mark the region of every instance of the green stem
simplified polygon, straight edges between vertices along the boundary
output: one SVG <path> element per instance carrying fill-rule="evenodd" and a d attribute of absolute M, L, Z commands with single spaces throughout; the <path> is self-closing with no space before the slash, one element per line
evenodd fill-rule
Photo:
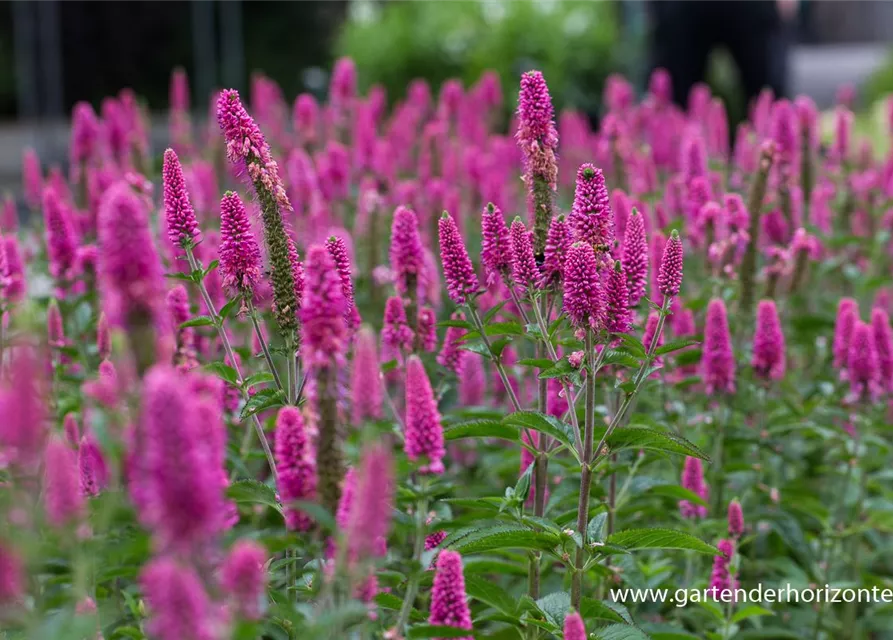
<path fill-rule="evenodd" d="M 398 634 L 402 635 L 408 621 L 417 592 L 421 576 L 424 571 L 423 567 L 418 566 L 423 552 L 426 535 L 426 519 L 428 506 L 427 485 L 423 480 L 420 488 L 423 494 L 417 502 L 416 529 L 412 559 L 414 572 L 409 581 L 406 592 L 395 628 Z"/>
<path fill-rule="evenodd" d="M 277 388 L 282 392 L 283 388 L 279 373 L 276 367 L 261 328 L 256 307 L 254 305 L 253 300 L 251 295 L 246 295 L 244 298 L 247 303 L 250 317 L 257 337 L 270 370 L 273 376 Z"/>
<path fill-rule="evenodd" d="M 572 579 L 571 604 L 574 609 L 579 609 L 582 593 L 582 582 L 588 520 L 592 470 L 591 463 L 595 421 L 595 393 L 596 389 L 595 380 L 595 357 L 592 331 L 587 329 L 585 341 L 585 355 L 590 364 L 590 370 L 587 374 L 586 385 L 584 424 L 584 440 L 581 461 L 582 466 L 577 519 L 577 530 L 583 541 L 582 547 L 576 550 L 575 567 Z"/>
<path fill-rule="evenodd" d="M 211 298 L 204 284 L 203 277 L 196 282 L 209 314 L 212 319 L 230 362 L 230 366 L 235 370 L 237 377 L 237 385 L 244 400 L 248 401 L 248 393 L 243 383 L 244 379 L 242 375 L 236 358 L 221 319 Z M 273 455 L 261 424 L 256 415 L 252 415 L 252 422 L 274 477 L 278 485 L 278 475 Z M 201 271 L 201 267 L 197 261 L 191 248 L 187 248 L 186 253 L 192 272 Z"/>
<path fill-rule="evenodd" d="M 495 354 L 493 350 L 488 336 L 486 335 L 485 330 L 476 308 L 470 300 L 466 305 L 473 323 L 490 355 L 498 372 L 515 412 L 518 412 L 522 410 L 520 403 L 513 389 L 500 357 Z"/>

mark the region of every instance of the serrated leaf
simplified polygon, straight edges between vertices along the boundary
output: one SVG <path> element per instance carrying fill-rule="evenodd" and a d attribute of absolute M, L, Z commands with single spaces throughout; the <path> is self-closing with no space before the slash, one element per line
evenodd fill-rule
<path fill-rule="evenodd" d="M 571 604 L 570 595 L 566 592 L 562 591 L 549 594 L 537 600 L 536 605 L 549 621 L 559 628 L 563 625 L 564 619 L 571 609 Z"/>
<path fill-rule="evenodd" d="M 282 507 L 277 499 L 275 490 L 271 487 L 256 480 L 250 479 L 241 479 L 230 484 L 226 491 L 230 499 L 239 504 L 260 504 L 272 507 L 282 514 Z"/>
<path fill-rule="evenodd" d="M 619 623 L 624 622 L 624 618 L 607 603 L 590 598 L 583 597 L 581 601 L 579 613 L 584 620 L 591 619 L 601 619 Z"/>
<path fill-rule="evenodd" d="M 193 327 L 210 326 L 214 326 L 214 319 L 210 316 L 206 315 L 202 315 L 192 319 L 180 324 L 180 329 L 188 328 Z"/>
<path fill-rule="evenodd" d="M 640 358 L 644 358 L 646 354 L 646 349 L 641 340 L 635 336 L 623 333 L 625 334 L 615 334 L 614 337 L 620 340 L 629 351 L 635 356 Z"/>
<path fill-rule="evenodd" d="M 605 353 L 602 362 L 602 366 L 611 365 L 618 365 L 631 368 L 635 368 L 640 366 L 640 359 L 631 354 L 617 349 L 609 349 Z"/>
<path fill-rule="evenodd" d="M 695 445 L 684 438 L 669 432 L 663 432 L 651 429 L 630 426 L 614 430 L 607 442 L 611 450 L 615 452 L 627 449 L 641 449 L 664 452 L 694 457 L 709 461 L 709 457 Z M 604 433 L 605 428 L 599 428 L 595 431 Z M 601 437 L 597 434 L 596 441 Z"/>
<path fill-rule="evenodd" d="M 607 543 L 623 547 L 629 550 L 654 549 L 667 549 L 690 550 L 710 555 L 720 555 L 719 550 L 713 546 L 706 543 L 692 535 L 684 532 L 661 528 L 648 528 L 644 529 L 632 529 L 616 533 L 608 537 Z"/>
<path fill-rule="evenodd" d="M 249 398 L 242 410 L 239 420 L 243 420 L 264 410 L 285 405 L 286 400 L 285 395 L 281 390 L 275 389 L 261 389 Z"/>
<path fill-rule="evenodd" d="M 473 530 L 453 542 L 444 541 L 444 545 L 463 554 L 480 553 L 486 551 L 514 548 L 548 550 L 555 546 L 558 541 L 557 537 L 547 532 L 537 532 L 527 528 L 511 525 L 497 525 L 481 529 Z"/>
<path fill-rule="evenodd" d="M 237 371 L 232 367 L 220 361 L 215 361 L 202 366 L 204 370 L 212 374 L 226 382 L 234 386 L 238 386 L 239 377 Z"/>
<path fill-rule="evenodd" d="M 407 639 L 441 638 L 457 638 L 468 637 L 470 631 L 448 626 L 421 624 L 409 628 L 407 632 Z"/>
<path fill-rule="evenodd" d="M 530 492 L 531 478 L 535 466 L 532 462 L 521 475 L 514 488 L 514 494 L 522 503 L 526 501 Z"/>
<path fill-rule="evenodd" d="M 444 439 L 448 441 L 467 438 L 498 438 L 511 441 L 518 441 L 520 433 L 518 429 L 501 421 L 493 420 L 475 420 L 451 425 L 444 428 Z"/>
<path fill-rule="evenodd" d="M 534 430 L 554 438 L 566 446 L 577 457 L 575 446 L 575 437 L 572 426 L 561 421 L 556 418 L 535 411 L 520 411 L 504 417 L 503 422 L 519 428 L 526 428 Z"/>
<path fill-rule="evenodd" d="M 700 344 L 700 341 L 689 338 L 683 338 L 675 340 L 666 343 L 655 350 L 655 355 L 662 355 L 683 349 L 690 346 Z"/>
<path fill-rule="evenodd" d="M 466 575 L 465 580 L 467 595 L 496 609 L 508 615 L 515 615 L 517 611 L 517 600 L 503 589 L 491 581 L 472 575 Z"/>
<path fill-rule="evenodd" d="M 599 640 L 650 640 L 648 635 L 639 628 L 625 624 L 614 624 L 599 630 L 593 636 Z"/>
<path fill-rule="evenodd" d="M 608 516 L 607 512 L 602 512 L 595 515 L 588 524 L 587 529 L 587 540 L 589 543 L 596 542 L 604 542 L 604 534 Z"/>
<path fill-rule="evenodd" d="M 570 364 L 566 356 L 558 361 L 550 368 L 540 373 L 538 377 L 541 379 L 549 379 L 561 377 L 569 375 L 575 371 L 576 371 Z"/>

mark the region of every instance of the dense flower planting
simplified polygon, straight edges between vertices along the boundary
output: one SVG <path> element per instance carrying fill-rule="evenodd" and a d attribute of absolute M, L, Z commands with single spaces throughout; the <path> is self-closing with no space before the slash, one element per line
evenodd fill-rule
<path fill-rule="evenodd" d="M 606 112 L 597 131 L 577 112 L 555 114 L 544 75 L 524 72 L 512 122 L 504 123 L 499 80 L 489 73 L 471 88 L 447 81 L 436 97 L 422 80 L 389 101 L 380 86 L 360 95 L 354 63 L 342 58 L 334 68 L 328 101 L 301 94 L 291 107 L 274 81 L 255 75 L 248 100 L 232 89 L 213 95 L 207 122 L 193 118 L 188 80 L 180 70 L 171 79 L 170 145 L 162 154 L 150 151 L 145 108 L 131 90 L 73 111 L 68 171 L 45 166 L 31 149 L 23 152 L 23 214 L 9 197 L 0 216 L 0 634 L 10 638 L 151 638 L 162 640 L 373 638 L 605 639 L 871 637 L 893 624 L 891 607 L 863 602 L 816 607 L 805 603 L 744 602 L 735 590 L 760 585 L 891 587 L 889 532 L 893 521 L 888 420 L 893 372 L 891 285 L 893 162 L 851 134 L 853 115 L 843 104 L 828 115 L 826 132 L 810 99 L 778 100 L 764 91 L 731 141 L 723 104 L 699 84 L 683 110 L 671 104 L 667 74 L 657 70 L 640 102 L 625 79 L 613 76 L 605 87 Z M 621 601 L 617 587 L 699 589 L 708 595 L 682 608 L 668 601 Z"/>

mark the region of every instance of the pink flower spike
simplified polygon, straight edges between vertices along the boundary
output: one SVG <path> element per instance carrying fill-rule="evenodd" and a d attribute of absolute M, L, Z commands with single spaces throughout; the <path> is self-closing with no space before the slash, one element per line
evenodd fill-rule
<path fill-rule="evenodd" d="M 584 623 L 579 613 L 575 612 L 571 612 L 565 618 L 563 628 L 563 640 L 587 640 L 588 637 L 585 628 Z"/>
<path fill-rule="evenodd" d="M 515 285 L 529 291 L 536 288 L 540 279 L 539 269 L 537 267 L 533 251 L 532 239 L 520 217 L 516 217 L 512 223 L 510 231 L 512 259 L 512 272 Z"/>
<path fill-rule="evenodd" d="M 48 342 L 51 347 L 57 348 L 64 347 L 66 343 L 63 320 L 58 303 L 55 299 L 51 299 L 47 309 L 47 328 Z"/>
<path fill-rule="evenodd" d="M 705 383 L 706 393 L 712 395 L 717 392 L 722 393 L 735 393 L 735 361 L 732 348 L 725 303 L 720 298 L 713 298 L 708 305 L 705 326 L 703 350 L 701 363 L 702 377 Z"/>
<path fill-rule="evenodd" d="M 266 575 L 266 550 L 257 542 L 247 539 L 243 539 L 236 542 L 225 559 L 221 568 L 221 586 L 224 594 L 239 617 L 249 620 L 259 620 L 266 607 L 265 597 Z"/>
<path fill-rule="evenodd" d="M 344 319 L 347 304 L 342 291 L 342 282 L 331 256 L 324 246 L 314 245 L 308 250 L 305 266 L 306 287 L 300 314 L 303 330 L 303 338 L 301 349 L 305 364 L 316 366 L 326 366 L 333 362 L 337 364 L 343 363 L 347 348 L 347 329 Z"/>
<path fill-rule="evenodd" d="M 108 486 L 109 474 L 105 459 L 99 446 L 88 434 L 80 440 L 77 456 L 77 460 L 80 480 L 79 485 L 80 491 L 83 496 L 92 497 L 97 495 Z"/>
<path fill-rule="evenodd" d="M 690 491 L 706 501 L 708 497 L 708 489 L 704 480 L 703 467 L 700 459 L 693 457 L 686 457 L 681 480 L 682 487 Z M 704 518 L 707 516 L 707 506 L 698 505 L 684 500 L 679 503 L 681 514 L 683 518 L 691 519 Z"/>
<path fill-rule="evenodd" d="M 167 230 L 170 241 L 175 245 L 185 249 L 193 248 L 200 237 L 199 227 L 193 207 L 190 201 L 181 164 L 174 149 L 165 150 L 162 170 L 164 206 L 167 224 Z"/>
<path fill-rule="evenodd" d="M 837 369 L 843 371 L 848 367 L 849 346 L 854 327 L 859 318 L 858 302 L 851 298 L 843 298 L 839 301 L 834 332 L 833 349 L 833 366 Z"/>
<path fill-rule="evenodd" d="M 675 296 L 679 294 L 683 276 L 683 246 L 678 232 L 674 229 L 664 248 L 658 278 L 658 290 L 665 296 Z"/>
<path fill-rule="evenodd" d="M 0 539 L 0 607 L 16 603 L 24 596 L 26 580 L 23 562 L 16 550 L 6 542 Z"/>
<path fill-rule="evenodd" d="M 633 207 L 628 223 L 623 248 L 623 266 L 626 273 L 629 296 L 629 305 L 635 307 L 644 296 L 648 279 L 649 258 L 648 253 L 648 247 L 645 230 L 644 217 L 637 209 Z"/>
<path fill-rule="evenodd" d="M 395 210 L 392 226 L 390 249 L 390 261 L 396 289 L 402 295 L 414 294 L 424 268 L 424 256 L 423 247 L 419 233 L 417 216 L 411 209 L 401 206 Z"/>
<path fill-rule="evenodd" d="M 589 163 L 581 165 L 577 173 L 575 193 L 569 224 L 573 231 L 575 240 L 588 243 L 595 249 L 605 251 L 610 249 L 614 240 L 614 218 L 606 185 L 602 170 Z"/>
<path fill-rule="evenodd" d="M 386 302 L 384 316 L 384 322 L 381 334 L 382 344 L 396 350 L 404 350 L 408 351 L 412 349 L 414 338 L 414 334 L 408 323 L 403 300 L 396 296 L 391 296 Z"/>
<path fill-rule="evenodd" d="M 26 148 L 23 153 L 22 162 L 23 190 L 26 203 L 31 210 L 36 211 L 41 207 L 43 188 L 43 175 L 40 160 L 33 148 Z"/>
<path fill-rule="evenodd" d="M 499 208 L 491 203 L 485 207 L 482 217 L 482 240 L 481 261 L 487 272 L 487 285 L 492 285 L 500 278 L 504 278 L 512 266 L 511 241 L 509 230 L 506 226 L 503 214 Z"/>
<path fill-rule="evenodd" d="M 563 277 L 563 264 L 572 243 L 570 227 L 563 213 L 552 218 L 547 236 L 542 269 L 542 280 L 539 287 L 544 288 L 561 282 Z"/>
<path fill-rule="evenodd" d="M 43 213 L 45 228 L 45 235 L 50 274 L 56 279 L 65 280 L 71 276 L 71 269 L 74 264 L 78 240 L 71 218 L 71 212 L 57 191 L 51 187 L 46 187 L 43 194 Z"/>
<path fill-rule="evenodd" d="M 439 232 L 440 250 L 444 273 L 450 298 L 458 305 L 465 304 L 468 298 L 474 296 L 479 288 L 479 283 L 464 243 L 454 220 L 448 213 L 444 212 L 439 221 Z"/>
<path fill-rule="evenodd" d="M 354 494 L 346 527 L 346 538 L 348 542 L 348 557 L 353 560 L 363 560 L 384 555 L 386 551 L 386 540 L 390 528 L 395 483 L 392 459 L 388 449 L 379 444 L 368 446 L 361 453 Z"/>
<path fill-rule="evenodd" d="M 564 267 L 564 309 L 576 328 L 600 328 L 605 311 L 605 301 L 594 251 L 590 244 L 578 241 L 569 249 Z"/>
<path fill-rule="evenodd" d="M 891 329 L 889 316 L 885 310 L 879 307 L 873 307 L 871 317 L 871 322 L 876 352 L 877 354 L 880 379 L 888 391 L 893 390 L 893 333 Z"/>
<path fill-rule="evenodd" d="M 432 625 L 448 626 L 471 631 L 472 627 L 471 617 L 466 594 L 461 555 L 457 552 L 446 549 L 441 551 L 438 555 L 431 597 L 431 610 L 428 622 Z M 471 635 L 460 638 L 460 640 L 473 640 Z"/>
<path fill-rule="evenodd" d="M 606 295 L 607 303 L 607 331 L 614 333 L 625 333 L 629 331 L 631 324 L 631 316 L 629 308 L 629 294 L 626 274 L 619 260 L 615 262 L 608 278 Z"/>
<path fill-rule="evenodd" d="M 444 339 L 440 352 L 437 357 L 437 362 L 442 366 L 448 370 L 458 374 L 460 370 L 462 358 L 467 353 L 459 348 L 462 344 L 461 339 L 468 331 L 461 327 L 448 327 Z M 451 316 L 451 320 L 456 320 L 465 321 L 465 316 L 460 312 L 456 312 Z"/>
<path fill-rule="evenodd" d="M 352 411 L 352 422 L 356 425 L 360 425 L 365 419 L 378 419 L 382 417 L 382 390 L 376 337 L 370 326 L 363 326 L 358 332 L 356 337 L 352 367 L 351 383 Z"/>
<path fill-rule="evenodd" d="M 83 497 L 79 488 L 78 466 L 75 454 L 65 442 L 58 438 L 53 437 L 47 444 L 44 465 L 46 476 L 46 481 L 44 491 L 44 501 L 48 520 L 54 527 L 60 527 L 70 523 L 82 515 L 84 508 Z"/>
<path fill-rule="evenodd" d="M 730 591 L 734 601 L 734 592 L 738 587 L 738 582 L 731 573 L 730 568 L 732 556 L 734 555 L 734 544 L 731 540 L 723 539 L 716 544 L 722 555 L 714 556 L 714 563 L 710 581 L 710 586 L 708 589 L 715 600 L 724 602 L 728 600 Z"/>
<path fill-rule="evenodd" d="M 224 194 L 220 204 L 221 219 L 220 224 L 219 264 L 224 286 L 232 292 L 253 292 L 260 282 L 261 272 L 261 252 L 252 230 L 250 219 L 240 197 L 235 192 L 229 191 Z"/>
<path fill-rule="evenodd" d="M 784 377 L 786 360 L 785 355 L 785 341 L 775 302 L 771 300 L 761 300 L 758 306 L 756 331 L 754 335 L 752 364 L 756 376 L 766 380 L 780 380 Z"/>
<path fill-rule="evenodd" d="M 441 474 L 445 471 L 442 459 L 445 454 L 442 423 L 436 400 L 427 374 L 420 359 L 413 355 L 408 359 L 406 367 L 406 388 L 405 392 L 406 408 L 405 433 L 405 451 L 410 460 L 414 462 L 422 458 L 426 460 L 419 469 L 420 473 Z"/>
<path fill-rule="evenodd" d="M 744 532 L 744 519 L 741 505 L 737 500 L 733 500 L 728 507 L 728 514 L 727 514 L 729 534 L 734 538 L 739 538 Z"/>
<path fill-rule="evenodd" d="M 359 318 L 355 303 L 351 264 L 347 248 L 342 238 L 333 235 L 326 240 L 325 245 L 332 259 L 341 283 L 341 290 L 346 304 L 345 321 L 349 327 L 354 328 L 356 322 Z"/>
<path fill-rule="evenodd" d="M 849 346 L 849 353 L 847 367 L 847 374 L 850 384 L 850 393 L 847 399 L 851 402 L 862 400 L 876 401 L 881 391 L 881 384 L 877 353 L 872 330 L 872 326 L 859 320 L 855 324 Z"/>
<path fill-rule="evenodd" d="M 200 578 L 192 568 L 179 563 L 171 557 L 160 557 L 151 561 L 142 569 L 139 580 L 149 612 L 146 631 L 158 640 L 212 640 L 220 636 L 215 629 L 215 611 Z"/>
<path fill-rule="evenodd" d="M 293 502 L 304 500 L 313 500 L 316 496 L 317 476 L 315 464 L 315 457 L 307 430 L 302 415 L 296 407 L 286 406 L 279 410 L 276 422 L 275 443 L 275 457 L 279 480 L 278 488 L 284 508 L 287 529 L 294 531 L 308 531 L 312 524 L 312 520 L 307 514 L 292 506 Z"/>
<path fill-rule="evenodd" d="M 100 360 L 108 360 L 111 354 L 111 339 L 109 326 L 106 314 L 101 311 L 97 325 L 97 350 Z"/>

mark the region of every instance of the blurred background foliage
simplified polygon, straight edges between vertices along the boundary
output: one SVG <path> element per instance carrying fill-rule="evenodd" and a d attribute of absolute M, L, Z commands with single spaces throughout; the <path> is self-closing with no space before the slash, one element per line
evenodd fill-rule
<path fill-rule="evenodd" d="M 618 4 L 611 2 L 561 2 L 538 0 L 480 2 L 398 2 L 380 3 L 367 0 L 353 3 L 335 46 L 337 54 L 350 56 L 357 62 L 360 80 L 366 86 L 375 83 L 383 84 L 391 101 L 401 97 L 412 78 L 425 77 L 435 89 L 447 78 L 459 77 L 467 84 L 474 81 L 487 69 L 494 69 L 504 81 L 504 94 L 511 97 L 517 90 L 517 79 L 521 72 L 534 68 L 540 69 L 548 79 L 553 99 L 558 107 L 572 107 L 590 113 L 598 112 L 604 80 L 612 72 L 630 72 L 637 59 L 635 52 L 644 50 L 630 41 L 619 44 L 620 18 Z M 511 108 L 513 100 L 506 99 L 506 109 Z"/>

